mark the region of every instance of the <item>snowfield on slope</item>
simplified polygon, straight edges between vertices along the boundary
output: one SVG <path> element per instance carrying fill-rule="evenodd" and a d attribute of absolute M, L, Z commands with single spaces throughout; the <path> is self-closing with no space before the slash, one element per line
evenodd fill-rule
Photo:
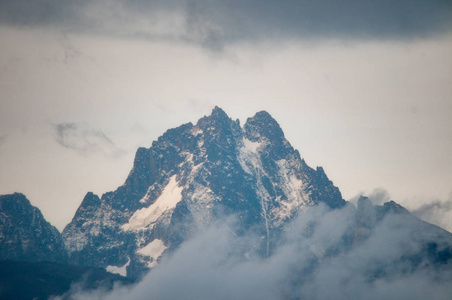
<path fill-rule="evenodd" d="M 123 225 L 122 228 L 124 230 L 132 230 L 137 231 L 145 229 L 149 226 L 154 224 L 164 212 L 175 208 L 177 204 L 182 200 L 182 193 L 183 187 L 179 187 L 176 178 L 176 174 L 170 178 L 169 182 L 155 202 L 148 207 L 138 210 L 133 214 L 128 223 Z"/>

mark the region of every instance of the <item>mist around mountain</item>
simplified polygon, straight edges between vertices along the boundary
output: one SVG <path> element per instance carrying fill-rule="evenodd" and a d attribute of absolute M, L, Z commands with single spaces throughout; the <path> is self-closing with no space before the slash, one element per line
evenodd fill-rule
<path fill-rule="evenodd" d="M 343 200 L 339 190 L 329 179 L 321 167 L 311 168 L 285 138 L 279 124 L 266 112 L 259 112 L 242 126 L 217 106 L 211 114 L 200 119 L 196 124 L 188 123 L 167 131 L 149 148 L 138 148 L 131 172 L 121 187 L 100 197 L 88 191 L 74 217 L 61 234 L 43 218 L 22 194 L 0 196 L 0 259 L 15 259 L 34 263 L 45 260 L 105 270 L 139 281 L 135 285 L 115 286 L 114 281 L 122 282 L 121 277 L 110 279 L 108 287 L 89 279 L 90 289 L 77 283 L 77 277 L 65 282 L 65 291 L 54 289 L 58 299 L 279 299 L 449 299 L 452 292 L 452 233 L 421 220 L 393 201 L 382 201 L 381 197 L 360 197 L 355 205 Z M 52 286 L 53 281 L 34 276 L 33 285 Z M 7 285 L 4 279 L 0 284 L 0 293 Z"/>
<path fill-rule="evenodd" d="M 382 205 L 372 205 L 371 200 L 364 197 L 359 200 L 357 207 L 350 204 L 338 209 L 332 209 L 323 204 L 311 207 L 303 211 L 289 223 L 271 255 L 266 257 L 252 251 L 254 243 L 261 238 L 251 230 L 240 236 L 234 232 L 241 228 L 235 216 L 217 222 L 183 244 L 172 254 L 167 256 L 136 285 L 131 288 L 119 288 L 108 293 L 100 292 L 75 294 L 75 299 L 122 299 L 126 297 L 130 299 L 297 299 L 449 299 L 452 292 L 452 234 L 436 226 L 422 221 L 394 202 L 387 202 Z"/>

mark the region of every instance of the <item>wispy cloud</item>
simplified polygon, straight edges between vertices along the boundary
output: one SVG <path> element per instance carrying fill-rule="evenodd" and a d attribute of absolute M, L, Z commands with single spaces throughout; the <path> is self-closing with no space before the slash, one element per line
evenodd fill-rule
<path fill-rule="evenodd" d="M 429 203 L 424 204 L 416 209 L 412 211 L 413 214 L 422 219 L 426 221 L 444 228 L 451 232 L 452 232 L 452 193 L 446 201 L 434 200 Z"/>
<path fill-rule="evenodd" d="M 97 153 L 115 157 L 123 153 L 123 151 L 114 144 L 102 131 L 89 128 L 86 124 L 72 123 L 61 123 L 52 125 L 55 133 L 55 141 L 61 146 L 75 151 L 83 155 L 87 155 Z"/>
<path fill-rule="evenodd" d="M 369 193 L 361 192 L 359 193 L 355 196 L 348 200 L 349 201 L 353 204 L 356 205 L 360 197 L 363 196 L 368 197 L 370 201 L 371 201 L 373 205 L 382 205 L 382 204 L 391 200 L 391 197 L 389 193 L 386 189 L 382 188 L 375 188 Z"/>

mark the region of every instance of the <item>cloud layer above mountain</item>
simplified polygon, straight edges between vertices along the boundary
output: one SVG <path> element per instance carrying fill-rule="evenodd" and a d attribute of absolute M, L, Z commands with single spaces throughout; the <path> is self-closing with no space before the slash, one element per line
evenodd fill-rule
<path fill-rule="evenodd" d="M 437 0 L 412 2 L 407 0 L 359 1 L 355 0 L 299 1 L 226 1 L 212 0 L 206 1 L 190 0 L 152 1 L 141 0 L 127 1 L 122 0 L 106 1 L 102 0 L 88 1 L 84 0 L 70 1 L 41 0 L 32 2 L 20 0 L 18 1 L 0 1 L 0 20 L 5 23 L 20 25 L 56 26 L 71 31 L 80 31 L 97 32 L 103 34 L 123 35 L 153 39 L 176 39 L 199 44 L 211 49 L 218 50 L 228 43 L 238 41 L 250 41 L 272 39 L 310 38 L 314 39 L 334 37 L 367 39 L 368 38 L 411 38 L 439 34 L 450 31 L 452 22 L 452 4 L 448 1 Z"/>

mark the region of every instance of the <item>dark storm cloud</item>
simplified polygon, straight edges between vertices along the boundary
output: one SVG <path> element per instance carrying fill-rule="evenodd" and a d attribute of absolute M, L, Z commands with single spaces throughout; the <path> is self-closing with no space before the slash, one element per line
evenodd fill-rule
<path fill-rule="evenodd" d="M 71 1 L 41 0 L 32 1 L 20 0 L 16 1 L 0 0 L 0 20 L 4 23 L 11 23 L 17 25 L 43 25 L 70 22 L 72 17 L 74 17 L 75 7 Z"/>
<path fill-rule="evenodd" d="M 241 0 L 231 1 L 210 0 L 200 1 L 194 0 L 148 1 L 141 0 L 129 1 L 121 0 L 113 1 L 87 0 L 71 1 L 41 0 L 33 1 L 8 1 L 0 0 L 0 17 L 2 22 L 30 25 L 55 25 L 70 30 L 80 30 L 152 38 L 174 38 L 200 44 L 211 49 L 220 49 L 226 44 L 237 41 L 253 41 L 265 39 L 330 38 L 330 37 L 368 39 L 366 38 L 392 39 L 422 37 L 451 31 L 452 2 L 447 0 L 416 1 L 408 0 L 376 0 L 274 1 Z M 178 13 L 183 20 L 179 34 L 170 34 L 165 30 L 159 33 L 154 30 L 163 20 L 170 21 L 162 26 L 170 27 L 175 23 L 169 20 L 175 16 L 171 13 Z M 143 23 L 148 22 L 148 26 Z"/>
<path fill-rule="evenodd" d="M 86 155 L 94 153 L 102 153 L 107 155 L 118 156 L 122 151 L 101 131 L 88 128 L 86 125 L 74 123 L 61 123 L 53 125 L 53 127 L 55 134 L 55 141 L 61 146 L 75 151 L 83 155 Z"/>

